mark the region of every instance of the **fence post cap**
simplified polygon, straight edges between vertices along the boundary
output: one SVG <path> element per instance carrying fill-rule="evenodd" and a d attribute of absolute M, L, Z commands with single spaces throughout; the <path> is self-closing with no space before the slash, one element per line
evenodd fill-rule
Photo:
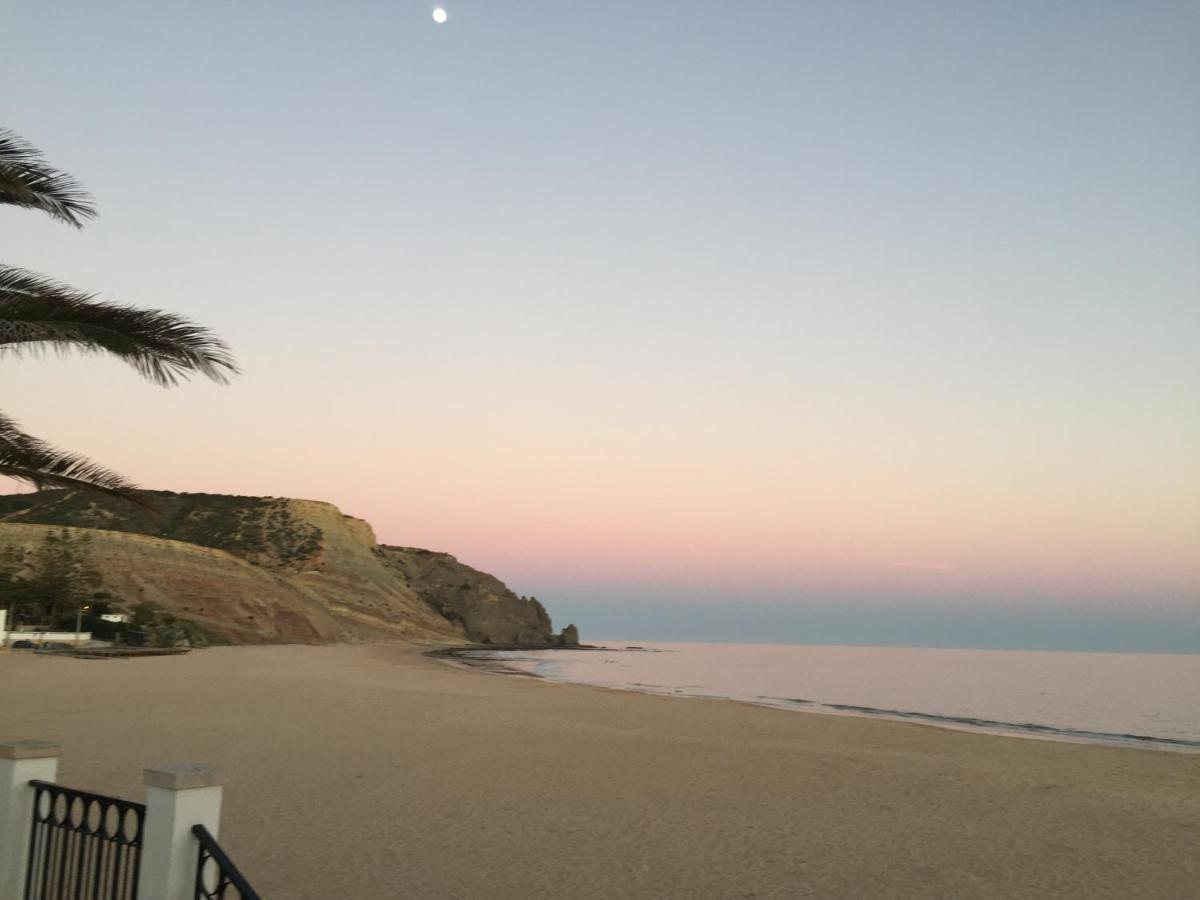
<path fill-rule="evenodd" d="M 12 741 L 0 742 L 0 759 L 9 759 L 13 760 L 28 759 L 55 758 L 61 755 L 61 746 L 54 742 L 38 740 L 18 740 Z"/>
<path fill-rule="evenodd" d="M 144 783 L 148 786 L 173 791 L 216 786 L 222 785 L 222 781 L 219 776 L 219 770 L 214 766 L 201 763 L 182 763 L 150 769 L 144 771 Z"/>

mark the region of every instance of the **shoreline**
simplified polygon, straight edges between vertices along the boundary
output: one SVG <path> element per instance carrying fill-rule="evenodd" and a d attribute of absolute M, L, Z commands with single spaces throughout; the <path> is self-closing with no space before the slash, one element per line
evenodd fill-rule
<path fill-rule="evenodd" d="M 594 646 L 566 648 L 549 646 L 515 647 L 463 646 L 427 652 L 427 656 L 488 674 L 532 678 L 546 683 L 676 699 L 716 700 L 790 713 L 902 723 L 955 732 L 1089 746 L 1099 746 L 1200 756 L 1200 741 L 1131 733 L 1106 732 L 1028 722 L 1012 722 L 964 716 L 952 716 L 913 710 L 880 708 L 795 698 L 771 697 L 746 698 L 729 695 L 693 693 L 681 690 L 655 689 L 649 686 L 603 684 L 563 678 L 556 678 L 508 665 L 503 658 L 466 655 L 483 653 L 555 650 L 585 650 L 616 652 L 664 652 L 637 646 L 614 648 Z"/>
<path fill-rule="evenodd" d="M 219 647 L 177 656 L 106 663 L 31 655 L 0 654 L 0 699 L 6 739 L 39 738 L 61 744 L 60 781 L 89 790 L 140 801 L 143 769 L 187 760 L 215 764 L 225 776 L 221 844 L 264 896 L 304 900 L 383 900 L 397 896 L 533 900 L 628 898 L 789 900 L 802 896 L 854 900 L 862 897 L 1032 900 L 1049 896 L 1188 898 L 1200 874 L 1193 849 L 1200 841 L 1200 767 L 1191 756 L 1057 741 L 997 740 L 992 735 L 850 716 L 794 715 L 740 702 L 672 702 L 674 698 L 531 678 L 488 678 L 409 643 Z"/>

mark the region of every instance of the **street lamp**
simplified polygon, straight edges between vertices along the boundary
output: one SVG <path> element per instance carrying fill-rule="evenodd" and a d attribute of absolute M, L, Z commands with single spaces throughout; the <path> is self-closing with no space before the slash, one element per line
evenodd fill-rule
<path fill-rule="evenodd" d="M 75 639 L 75 644 L 77 648 L 81 641 L 81 624 L 83 612 L 91 609 L 91 605 L 86 603 L 80 605 L 77 611 L 77 617 Z"/>

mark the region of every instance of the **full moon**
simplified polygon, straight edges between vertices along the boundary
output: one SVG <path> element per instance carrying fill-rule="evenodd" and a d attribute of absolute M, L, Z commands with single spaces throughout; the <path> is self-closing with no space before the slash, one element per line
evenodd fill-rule
<path fill-rule="evenodd" d="M 445 9 L 438 7 L 432 11 L 432 18 L 436 23 L 441 24 L 446 22 L 448 17 Z"/>

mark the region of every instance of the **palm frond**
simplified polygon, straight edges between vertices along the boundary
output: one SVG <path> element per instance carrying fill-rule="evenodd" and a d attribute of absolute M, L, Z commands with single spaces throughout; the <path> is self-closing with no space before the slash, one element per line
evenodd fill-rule
<path fill-rule="evenodd" d="M 23 481 L 38 488 L 56 487 L 99 491 L 138 502 L 136 486 L 118 474 L 80 455 L 61 450 L 24 432 L 13 420 L 0 412 L 0 474 Z"/>
<path fill-rule="evenodd" d="M 97 214 L 92 198 L 73 177 L 50 166 L 35 147 L 8 129 L 0 128 L 0 203 L 40 210 L 59 220 L 80 228 L 86 220 L 93 219 Z"/>
<path fill-rule="evenodd" d="M 155 383 L 168 387 L 196 373 L 225 384 L 238 370 L 228 346 L 209 329 L 176 314 L 108 302 L 24 269 L 0 265 L 0 348 L 19 353 L 42 348 L 112 354 Z"/>

